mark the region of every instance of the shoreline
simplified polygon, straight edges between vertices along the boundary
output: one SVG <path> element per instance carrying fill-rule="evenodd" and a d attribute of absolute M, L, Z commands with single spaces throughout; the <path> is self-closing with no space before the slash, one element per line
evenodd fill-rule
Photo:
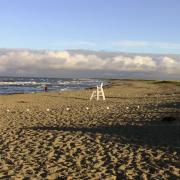
<path fill-rule="evenodd" d="M 64 78 L 44 78 L 42 79 L 37 77 L 33 79 L 30 77 L 23 78 L 15 77 L 9 77 L 8 79 L 4 77 L 4 80 L 2 76 L 2 78 L 0 78 L 0 88 L 0 93 L 1 95 L 8 94 L 24 94 L 44 92 L 44 86 L 42 85 L 47 85 L 48 87 L 48 92 L 70 91 L 84 89 L 86 88 L 95 86 L 99 83 L 103 81 L 99 79 L 84 79 Z M 104 82 L 106 81 L 104 80 L 103 80 Z"/>
<path fill-rule="evenodd" d="M 150 82 L 157 84 L 169 84 L 176 85 L 180 86 L 180 80 L 154 80 L 138 79 L 100 79 L 102 78 L 98 79 L 99 80 L 103 80 L 105 85 L 102 86 L 105 88 L 110 88 L 113 86 L 111 85 L 116 85 L 115 81 L 122 82 L 147 82 L 152 83 Z M 93 87 L 89 87 L 75 90 L 76 89 L 71 89 L 63 91 L 57 91 L 59 90 L 53 91 L 46 91 L 49 93 L 54 93 L 71 92 L 75 91 L 88 90 L 94 89 L 97 87 L 95 86 L 91 86 Z M 36 91 L 32 92 L 34 91 L 30 92 L 26 92 L 10 93 L 3 93 L 1 94 L 0 92 L 0 96 L 9 95 L 27 94 L 34 94 L 41 93 L 45 93 L 44 91 L 34 92 Z M 89 79 L 94 79 L 92 78 L 91 78 Z"/>
<path fill-rule="evenodd" d="M 91 87 L 83 88 L 79 89 L 81 88 L 77 89 L 71 89 L 60 91 L 62 90 L 55 90 L 44 92 L 46 91 L 32 92 L 34 91 L 30 92 L 26 92 L 12 93 L 3 93 L 1 94 L 0 92 L 0 96 L 3 95 L 3 96 L 6 95 L 11 95 L 26 94 L 31 94 L 46 93 L 55 93 L 70 92 L 74 92 L 78 91 L 85 90 L 95 89 L 96 87 L 97 86 L 93 86 Z M 111 85 L 111 81 L 108 80 L 107 82 L 107 80 L 102 83 L 107 84 L 102 86 L 105 87 L 106 87 Z"/>

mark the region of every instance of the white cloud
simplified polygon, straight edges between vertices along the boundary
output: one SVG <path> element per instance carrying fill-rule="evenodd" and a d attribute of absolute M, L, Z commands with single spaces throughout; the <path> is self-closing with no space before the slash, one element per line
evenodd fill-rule
<path fill-rule="evenodd" d="M 119 54 L 115 53 L 114 55 L 109 55 L 107 54 L 102 56 L 98 53 L 94 52 L 86 53 L 79 51 L 80 52 L 58 51 L 42 51 L 20 50 L 0 50 L 0 72 L 2 76 L 4 72 L 5 74 L 9 73 L 7 72 L 13 69 L 17 74 L 27 73 L 25 71 L 36 71 L 38 75 L 39 70 L 47 71 L 62 70 L 68 70 L 66 71 L 77 70 L 75 71 L 84 70 L 90 71 L 94 70 L 98 71 L 99 70 L 109 72 L 143 72 L 165 73 L 168 74 L 176 74 L 180 75 L 180 57 L 172 58 L 174 57 L 165 56 L 159 57 L 147 55 L 127 55 Z"/>
<path fill-rule="evenodd" d="M 165 43 L 159 42 L 155 42 L 153 43 L 149 43 L 150 46 L 152 46 L 163 49 L 176 50 L 180 50 L 180 43 L 169 43 L 163 42 Z"/>
<path fill-rule="evenodd" d="M 169 74 L 173 74 L 175 73 L 180 74 L 180 60 L 176 60 L 172 58 L 165 56 L 162 60 L 162 62 L 160 66 L 163 71 Z"/>
<path fill-rule="evenodd" d="M 109 65 L 110 65 L 112 69 L 116 70 L 127 71 L 150 71 L 155 70 L 156 66 L 156 62 L 150 57 L 144 56 L 136 56 L 132 57 L 122 56 L 115 56 L 112 61 L 111 60 Z"/>
<path fill-rule="evenodd" d="M 180 50 L 180 43 L 176 43 L 164 42 L 159 42 L 143 41 L 137 41 L 125 40 L 121 40 L 123 41 L 112 42 L 112 45 L 116 47 L 127 47 L 125 48 L 138 47 L 136 48 L 140 47 L 153 48 L 172 50 Z"/>
<path fill-rule="evenodd" d="M 92 49 L 97 48 L 97 43 L 96 43 L 89 41 L 71 41 L 67 42 L 60 42 L 62 43 L 58 42 L 52 42 L 48 44 L 50 48 L 61 48 L 65 49 L 63 48 L 68 49 Z"/>
<path fill-rule="evenodd" d="M 144 41 L 133 41 L 127 40 L 124 40 L 120 41 L 111 43 L 116 46 L 121 46 L 132 47 L 147 46 L 148 44 L 148 42 Z"/>

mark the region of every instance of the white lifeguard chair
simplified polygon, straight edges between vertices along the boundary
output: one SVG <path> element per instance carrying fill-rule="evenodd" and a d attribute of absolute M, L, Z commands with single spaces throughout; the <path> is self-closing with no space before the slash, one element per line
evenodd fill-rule
<path fill-rule="evenodd" d="M 102 82 L 100 86 L 97 86 L 97 90 L 92 92 L 92 94 L 90 98 L 91 101 L 93 98 L 96 98 L 98 102 L 98 99 L 99 101 L 101 96 L 103 100 L 105 100 L 105 96 L 103 88 L 103 84 Z"/>

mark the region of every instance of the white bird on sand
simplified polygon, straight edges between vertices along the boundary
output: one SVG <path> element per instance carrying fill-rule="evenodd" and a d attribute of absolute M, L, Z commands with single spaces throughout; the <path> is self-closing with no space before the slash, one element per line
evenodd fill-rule
<path fill-rule="evenodd" d="M 107 109 L 110 109 L 108 106 Z"/>
<path fill-rule="evenodd" d="M 71 110 L 69 109 L 71 108 L 66 108 L 67 111 Z"/>
<path fill-rule="evenodd" d="M 50 111 L 50 109 L 45 110 L 48 111 Z"/>

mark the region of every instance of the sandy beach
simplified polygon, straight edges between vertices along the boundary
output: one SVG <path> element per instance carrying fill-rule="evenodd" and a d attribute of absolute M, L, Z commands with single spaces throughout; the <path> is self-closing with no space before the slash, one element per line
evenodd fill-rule
<path fill-rule="evenodd" d="M 178 179 L 180 176 L 180 86 L 176 83 L 145 81 L 111 80 L 111 85 L 104 87 L 106 97 L 106 101 L 89 100 L 93 89 L 69 92 L 34 93 L 30 94 L 0 95 L 0 179 L 47 179 L 51 180 L 56 179 L 106 179 L 110 180 L 121 179 Z M 162 119 L 166 117 L 172 117 L 172 121 L 168 122 Z"/>

